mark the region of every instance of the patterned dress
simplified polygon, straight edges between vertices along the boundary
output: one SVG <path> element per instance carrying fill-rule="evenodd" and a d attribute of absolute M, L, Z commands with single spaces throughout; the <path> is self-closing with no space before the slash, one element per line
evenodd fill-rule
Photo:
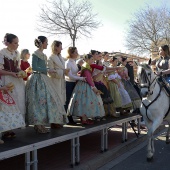
<path fill-rule="evenodd" d="M 2 80 L 4 86 L 5 85 L 11 82 L 13 83 L 15 87 L 12 93 L 10 91 L 9 93 L 15 101 L 20 111 L 23 116 L 24 120 L 25 118 L 25 84 L 22 78 L 16 78 L 12 76 L 8 75 L 3 75 L 1 76 Z M 3 69 L 7 71 L 15 72 L 17 73 L 19 71 L 20 67 L 20 62 L 19 53 L 16 51 L 12 53 L 10 52 L 5 48 L 0 51 L 0 69 Z"/>
<path fill-rule="evenodd" d="M 46 68 L 47 62 L 47 56 L 38 50 L 34 52 L 32 60 L 32 65 L 33 73 L 28 81 L 27 80 L 26 87 L 26 116 L 28 124 L 39 125 L 46 125 L 50 123 L 63 124 L 67 123 L 68 121 L 67 119 L 65 110 L 61 100 L 57 93 L 55 91 L 55 87 L 51 80 L 47 75 L 47 66 Z"/>
<path fill-rule="evenodd" d="M 71 99 L 68 107 L 67 114 L 69 115 L 78 116 L 80 117 L 85 114 L 86 116 L 90 118 L 98 117 L 102 117 L 106 114 L 105 113 L 102 100 L 100 96 L 95 94 L 91 87 L 94 87 L 94 83 L 92 77 L 92 69 L 90 68 L 89 67 L 87 68 L 84 66 L 88 63 L 84 63 L 83 66 L 85 69 L 81 72 L 81 76 L 84 77 L 86 77 L 86 81 L 88 82 L 78 81 L 73 91 Z"/>
<path fill-rule="evenodd" d="M 119 90 L 121 100 L 122 108 L 127 108 L 132 107 L 132 103 L 129 95 L 126 90 L 125 90 L 121 80 L 121 77 L 117 74 L 119 73 L 112 73 L 112 74 L 108 76 L 108 80 L 114 80 L 115 79 L 120 85 L 120 87 L 118 87 L 118 92 Z M 118 85 L 116 84 L 115 84 L 116 86 Z"/>
<path fill-rule="evenodd" d="M 23 127 L 25 126 L 25 122 L 21 113 L 14 100 L 10 94 L 8 92 L 4 93 L 4 91 L 0 90 L 0 133 L 3 132 L 11 130 L 18 128 Z M 1 78 L 0 80 L 0 87 L 3 84 Z"/>
<path fill-rule="evenodd" d="M 114 102 L 113 104 L 115 108 L 119 108 L 122 107 L 122 103 L 120 93 L 118 89 L 117 83 L 116 85 L 112 80 L 107 79 L 109 80 L 108 81 L 111 97 L 113 98 Z M 110 75 L 115 74 L 115 72 L 114 70 L 111 74 L 110 72 Z"/>
<path fill-rule="evenodd" d="M 140 108 L 141 102 L 140 96 L 138 94 L 136 90 L 132 84 L 131 83 L 129 79 L 128 78 L 128 71 L 126 67 L 123 67 L 123 69 L 120 69 L 118 72 L 118 73 L 120 76 L 124 85 L 125 89 L 128 93 L 131 99 L 133 104 L 133 108 L 135 109 Z"/>
<path fill-rule="evenodd" d="M 110 92 L 107 87 L 106 77 L 105 79 L 103 71 L 99 70 L 100 67 L 97 69 L 95 67 L 92 74 L 93 78 L 96 88 L 102 92 L 104 94 L 101 94 L 101 98 L 102 98 L 104 104 L 109 104 L 113 103 L 113 99 L 111 97 Z M 99 66 L 101 65 L 97 65 Z"/>

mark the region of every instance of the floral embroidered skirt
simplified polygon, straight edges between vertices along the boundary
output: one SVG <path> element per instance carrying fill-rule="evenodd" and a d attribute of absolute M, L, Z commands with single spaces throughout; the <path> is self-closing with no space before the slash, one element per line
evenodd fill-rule
<path fill-rule="evenodd" d="M 75 87 L 73 91 L 71 99 L 68 107 L 67 114 L 70 115 L 77 116 L 81 117 L 84 113 L 87 117 L 91 118 L 98 117 L 96 116 L 102 117 L 106 114 L 105 113 L 102 100 L 100 96 L 101 95 L 96 95 L 89 85 L 89 84 L 85 83 L 87 82 L 80 81 L 79 80 Z"/>
<path fill-rule="evenodd" d="M 50 78 L 43 74 L 33 74 L 27 82 L 26 87 L 26 120 L 28 124 L 39 125 L 46 125 L 49 123 L 51 123 L 64 124 L 68 122 L 65 110 L 60 98 L 57 94 L 54 89 L 55 88 Z"/>
<path fill-rule="evenodd" d="M 0 91 L 0 133 L 3 132 L 10 130 L 11 130 L 26 126 L 25 125 L 25 122 L 23 118 L 23 116 L 20 111 L 12 97 L 7 93 L 5 94 L 4 95 L 2 91 Z"/>
<path fill-rule="evenodd" d="M 25 118 L 25 84 L 22 78 L 16 78 L 11 76 L 5 75 L 6 76 L 2 76 L 2 79 L 3 85 L 7 85 L 7 84 L 12 82 L 14 84 L 14 88 L 12 92 L 13 93 L 9 92 L 9 93 L 11 97 L 15 100 L 16 104 L 19 109 L 19 110 L 23 116 L 24 120 Z"/>

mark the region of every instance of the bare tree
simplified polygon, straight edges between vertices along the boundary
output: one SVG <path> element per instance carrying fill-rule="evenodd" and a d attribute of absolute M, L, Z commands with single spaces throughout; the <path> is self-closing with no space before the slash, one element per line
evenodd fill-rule
<path fill-rule="evenodd" d="M 78 2 L 77 0 L 55 0 L 51 1 L 47 1 L 46 5 L 43 5 L 40 10 L 41 10 L 38 21 L 38 30 L 42 32 L 47 33 L 51 35 L 69 35 L 72 41 L 73 46 L 75 46 L 75 41 L 82 36 L 89 37 L 91 36 L 91 32 L 99 27 L 101 23 L 98 21 L 96 19 L 97 14 L 92 14 L 92 6 L 90 2 L 86 1 L 82 2 Z"/>
<path fill-rule="evenodd" d="M 148 6 L 146 9 L 143 9 L 134 14 L 132 21 L 129 22 L 129 31 L 127 32 L 126 39 L 126 45 L 130 51 L 132 51 L 139 54 L 144 53 L 153 52 L 151 51 L 156 51 L 158 47 L 163 42 L 167 44 L 170 44 L 170 13 L 168 9 L 166 7 L 154 8 Z"/>

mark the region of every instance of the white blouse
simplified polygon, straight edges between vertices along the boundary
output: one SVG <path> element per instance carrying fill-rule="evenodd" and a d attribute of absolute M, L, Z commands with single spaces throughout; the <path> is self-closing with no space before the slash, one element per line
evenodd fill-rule
<path fill-rule="evenodd" d="M 78 80 L 84 80 L 84 78 L 83 77 L 79 77 L 77 74 L 78 72 L 78 68 L 76 63 L 74 59 L 69 58 L 65 63 L 65 69 L 70 69 L 69 74 L 68 72 L 68 76 L 65 76 L 65 80 L 69 82 L 76 82 Z"/>

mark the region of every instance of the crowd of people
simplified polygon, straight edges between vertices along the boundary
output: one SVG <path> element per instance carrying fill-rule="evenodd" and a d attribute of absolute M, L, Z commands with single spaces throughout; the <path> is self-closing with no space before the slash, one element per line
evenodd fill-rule
<path fill-rule="evenodd" d="M 0 131 L 3 139 L 8 138 L 15 138 L 16 135 L 12 129 L 23 128 L 26 126 L 33 125 L 36 132 L 39 133 L 48 133 L 49 129 L 45 126 L 50 124 L 52 129 L 58 128 L 62 128 L 64 124 L 69 124 L 73 125 L 77 124 L 74 118 L 79 118 L 82 124 L 88 125 L 96 122 L 94 121 L 104 121 L 108 116 L 115 118 L 129 114 L 132 112 L 139 112 L 141 100 L 139 95 L 134 87 L 134 78 L 133 67 L 129 62 L 126 57 L 117 58 L 113 56 L 109 56 L 109 52 L 100 52 L 96 50 L 92 50 L 82 58 L 78 59 L 78 48 L 69 46 L 67 60 L 65 61 L 61 54 L 62 48 L 62 42 L 54 40 L 51 46 L 51 56 L 47 57 L 44 52 L 48 45 L 48 39 L 44 36 L 39 36 L 35 39 L 34 44 L 38 49 L 32 54 L 32 64 L 29 63 L 30 54 L 28 49 L 23 49 L 20 54 L 17 50 L 20 41 L 16 35 L 7 33 L 4 38 L 4 45 L 7 46 L 0 51 Z M 0 143 L 5 143 L 1 138 Z"/>

